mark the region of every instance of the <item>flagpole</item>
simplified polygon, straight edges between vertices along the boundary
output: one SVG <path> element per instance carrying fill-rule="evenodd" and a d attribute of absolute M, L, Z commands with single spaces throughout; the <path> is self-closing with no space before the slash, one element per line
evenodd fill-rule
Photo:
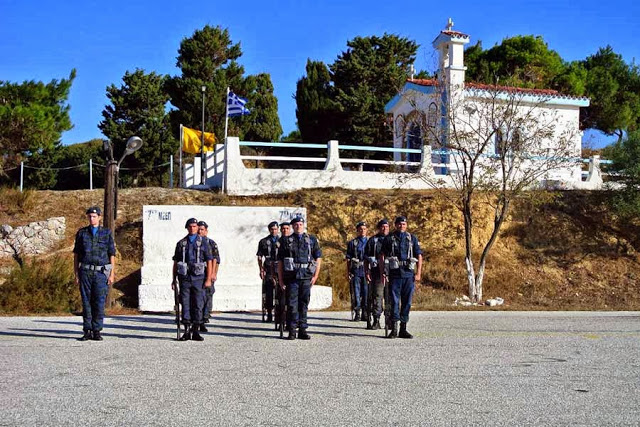
<path fill-rule="evenodd" d="M 183 155 L 183 126 L 184 125 L 180 124 L 180 137 L 179 158 L 179 187 L 182 188 L 184 187 L 183 182 L 182 159 Z"/>
<path fill-rule="evenodd" d="M 205 160 L 204 156 L 205 134 L 205 96 L 206 86 L 203 85 L 201 88 L 202 90 L 202 122 L 201 155 L 201 185 L 205 185 Z"/>
<path fill-rule="evenodd" d="M 228 86 L 225 101 L 226 105 L 225 116 L 225 122 L 224 145 L 224 158 L 223 181 L 223 193 L 227 194 L 227 171 L 228 163 L 227 159 L 228 159 L 227 151 L 228 143 L 227 145 L 228 129 L 228 121 L 229 97 L 230 89 Z"/>

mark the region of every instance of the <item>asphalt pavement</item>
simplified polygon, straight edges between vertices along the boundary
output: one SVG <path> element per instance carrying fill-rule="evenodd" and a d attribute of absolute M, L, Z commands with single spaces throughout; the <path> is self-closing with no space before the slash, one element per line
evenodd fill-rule
<path fill-rule="evenodd" d="M 310 312 L 310 341 L 282 341 L 271 325 L 263 324 L 259 313 L 226 313 L 214 315 L 204 342 L 177 342 L 173 315 L 118 316 L 106 318 L 103 342 L 79 342 L 81 317 L 0 317 L 0 426 L 114 425 L 201 425 L 291 426 L 466 425 L 553 426 L 576 425 L 640 425 L 640 312 L 412 312 L 409 329 L 415 336 L 414 340 L 385 339 L 382 331 L 366 331 L 364 322 L 352 322 L 347 312 Z"/>

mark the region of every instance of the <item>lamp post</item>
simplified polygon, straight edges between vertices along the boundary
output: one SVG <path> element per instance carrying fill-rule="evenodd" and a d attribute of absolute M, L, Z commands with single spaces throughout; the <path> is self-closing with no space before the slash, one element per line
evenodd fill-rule
<path fill-rule="evenodd" d="M 201 88 L 202 92 L 202 122 L 201 145 L 201 185 L 205 185 L 205 174 L 206 170 L 205 165 L 204 146 L 205 142 L 205 98 L 206 86 L 202 84 Z"/>
<path fill-rule="evenodd" d="M 141 147 L 143 143 L 142 139 L 136 136 L 131 136 L 127 142 L 126 148 L 120 160 L 116 162 L 113 156 L 113 146 L 109 140 L 103 141 L 103 147 L 107 155 L 108 162 L 105 171 L 104 208 L 104 215 L 103 226 L 111 230 L 115 240 L 115 221 L 117 214 L 117 194 L 119 167 L 126 156 L 132 153 Z M 107 294 L 106 306 L 110 308 L 113 302 L 111 298 L 111 288 Z"/>
<path fill-rule="evenodd" d="M 109 140 L 103 141 L 103 147 L 107 153 L 108 160 L 105 171 L 104 209 L 104 227 L 110 229 L 115 234 L 115 220 L 117 216 L 117 191 L 119 176 L 119 167 L 126 156 L 132 153 L 141 147 L 143 143 L 142 139 L 136 136 L 132 136 L 127 142 L 126 148 L 120 160 L 116 161 L 113 156 L 113 146 Z"/>

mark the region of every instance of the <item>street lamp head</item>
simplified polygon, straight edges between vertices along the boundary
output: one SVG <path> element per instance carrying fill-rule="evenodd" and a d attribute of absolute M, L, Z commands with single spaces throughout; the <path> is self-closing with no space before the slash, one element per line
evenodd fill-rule
<path fill-rule="evenodd" d="M 125 151 L 125 155 L 129 155 L 137 150 L 142 146 L 143 142 L 142 138 L 135 136 L 131 136 L 127 142 L 127 145 Z"/>
<path fill-rule="evenodd" d="M 203 93 L 206 92 L 206 87 L 207 86 L 203 85 L 202 84 L 201 89 Z"/>
<path fill-rule="evenodd" d="M 139 149 L 142 146 L 143 142 L 141 138 L 136 136 L 131 136 L 127 142 L 126 148 L 122 156 L 118 162 L 117 164 L 118 166 L 119 167 L 125 157 Z"/>

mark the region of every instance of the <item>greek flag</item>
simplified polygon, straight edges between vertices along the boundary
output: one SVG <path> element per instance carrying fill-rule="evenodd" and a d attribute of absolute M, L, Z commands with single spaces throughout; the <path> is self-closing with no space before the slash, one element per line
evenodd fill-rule
<path fill-rule="evenodd" d="M 245 107 L 247 100 L 238 96 L 232 92 L 229 92 L 227 100 L 228 116 L 231 117 L 246 115 L 250 113 L 249 109 Z"/>

